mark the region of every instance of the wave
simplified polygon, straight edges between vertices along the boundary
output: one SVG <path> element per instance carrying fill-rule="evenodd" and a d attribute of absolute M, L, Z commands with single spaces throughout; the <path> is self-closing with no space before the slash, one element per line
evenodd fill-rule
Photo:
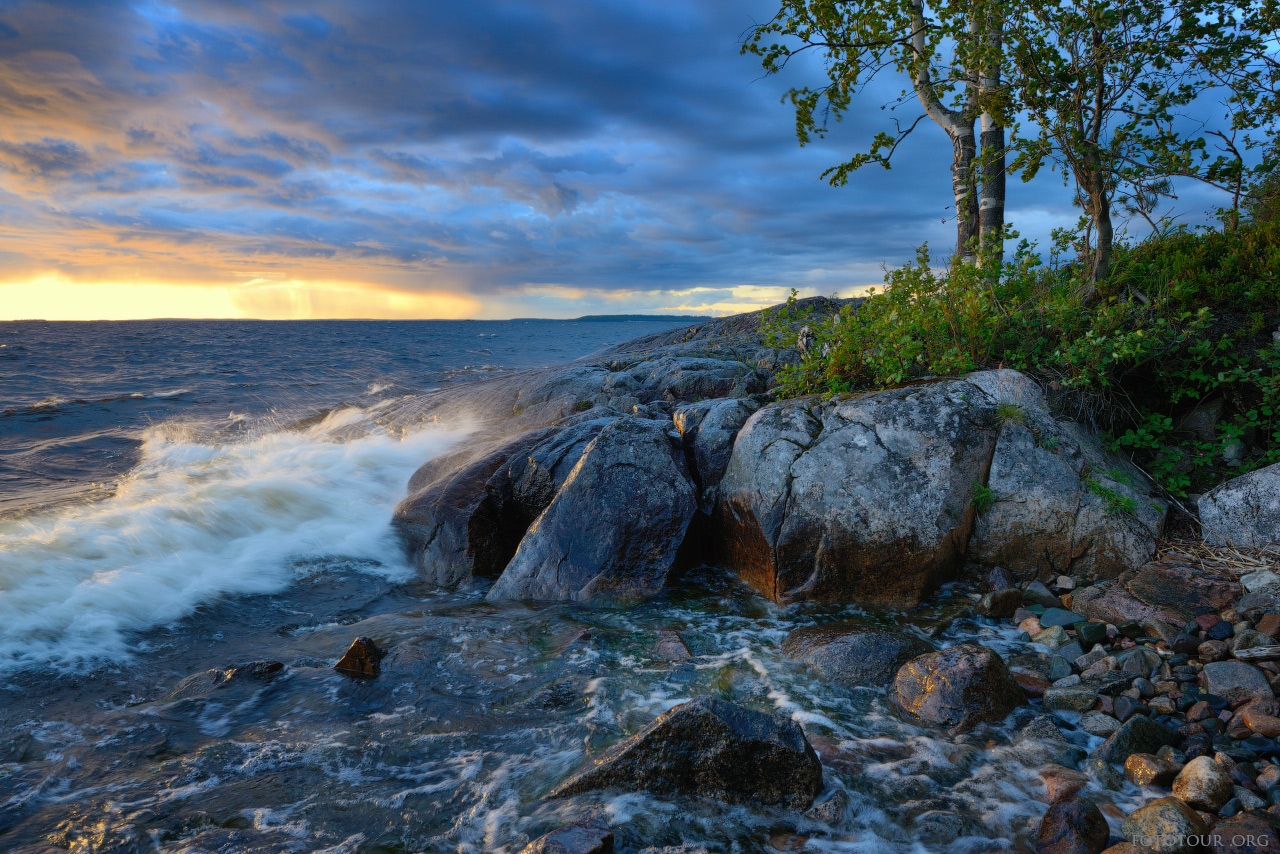
<path fill-rule="evenodd" d="M 181 620 L 205 604 L 227 595 L 276 593 L 313 569 L 318 558 L 355 561 L 361 570 L 401 579 L 410 573 L 388 520 L 410 474 L 424 461 L 463 441 L 469 430 L 433 426 L 399 437 L 378 426 L 365 410 L 349 407 L 328 413 L 320 422 L 299 430 L 251 435 L 229 443 L 216 443 L 197 425 L 162 423 L 144 433 L 140 464 L 124 477 L 110 496 L 97 502 L 0 522 L 0 670 L 38 665 L 75 669 L 128 658 L 137 631 Z"/>
<path fill-rule="evenodd" d="M 148 393 L 140 392 L 127 393 L 100 398 L 69 398 L 53 396 L 28 405 L 11 408 L 0 411 L 0 416 L 10 416 L 52 411 L 75 405 L 99 404 L 141 400 L 160 400 L 171 399 L 192 393 L 191 389 L 182 388 L 169 391 Z"/>

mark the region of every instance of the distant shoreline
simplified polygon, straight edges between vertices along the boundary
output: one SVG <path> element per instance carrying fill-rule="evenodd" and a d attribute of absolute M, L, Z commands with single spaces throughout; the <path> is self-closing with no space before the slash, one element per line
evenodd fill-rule
<path fill-rule="evenodd" d="M 717 316 L 625 314 L 615 315 L 587 315 L 574 318 L 556 318 L 520 317 L 504 319 L 478 318 L 299 318 L 281 319 L 259 318 L 146 318 L 86 320 L 48 320 L 40 318 L 27 318 L 0 320 L 0 324 L 11 323 L 134 323 L 161 322 L 244 322 L 276 323 L 281 322 L 379 322 L 402 323 L 427 322 L 488 322 L 492 323 L 513 322 L 680 322 L 698 323 L 717 319 Z"/>

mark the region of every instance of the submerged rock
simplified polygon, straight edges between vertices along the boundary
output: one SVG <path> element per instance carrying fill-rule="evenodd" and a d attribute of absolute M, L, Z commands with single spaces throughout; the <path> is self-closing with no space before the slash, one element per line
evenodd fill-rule
<path fill-rule="evenodd" d="M 774 601 L 877 602 L 912 605 L 954 574 L 962 560 L 974 513 L 972 502 L 974 483 L 983 483 L 996 437 L 993 404 L 979 388 L 961 381 L 943 381 L 826 402 L 809 398 L 774 403 L 751 416 L 738 436 L 720 491 L 719 517 L 726 560 L 743 579 Z"/>
<path fill-rule="evenodd" d="M 626 417 L 606 425 L 590 443 L 550 504 L 532 525 L 516 553 L 487 596 L 491 600 L 514 599 L 570 600 L 600 602 L 634 601 L 659 593 L 672 569 L 696 507 L 695 491 L 681 454 L 668 434 L 669 424 Z"/>
<path fill-rule="evenodd" d="M 385 653 L 373 640 L 367 637 L 360 636 L 355 639 L 349 649 L 334 666 L 335 670 L 348 675 L 366 678 L 374 678 L 380 674 L 380 663 Z"/>
<path fill-rule="evenodd" d="M 225 669 L 212 669 L 186 677 L 165 697 L 166 701 L 194 698 L 204 696 L 213 690 L 230 688 L 236 686 L 265 682 L 275 679 L 284 669 L 284 665 L 279 661 L 261 660 L 238 665 Z"/>
<path fill-rule="evenodd" d="M 592 815 L 572 824 L 543 835 L 522 849 L 521 854 L 614 854 L 614 839 L 612 831 L 600 817 Z"/>
<path fill-rule="evenodd" d="M 1197 503 L 1207 542 L 1214 544 L 1230 544 L 1239 547 L 1257 548 L 1280 543 L 1280 462 L 1227 481 L 1202 496 Z"/>
<path fill-rule="evenodd" d="M 608 787 L 649 791 L 661 794 L 687 794 L 733 802 L 750 801 L 799 809 L 808 807 L 822 788 L 821 764 L 798 724 L 777 715 L 761 713 L 718 699 L 703 697 L 670 709 L 636 734 L 616 744 L 591 761 L 590 766 L 553 789 L 550 796 L 561 797 Z"/>
<path fill-rule="evenodd" d="M 999 721 L 1025 701 L 1025 696 L 1000 656 L 992 650 L 974 643 L 967 643 L 919 656 L 904 664 L 896 674 L 889 697 L 895 707 L 917 721 L 958 731 L 969 729 L 981 722 Z"/>
<path fill-rule="evenodd" d="M 892 680 L 900 667 L 912 658 L 932 651 L 932 646 L 916 636 L 902 632 L 856 625 L 842 624 L 803 627 L 792 632 L 783 642 L 782 651 L 792 658 L 805 664 L 826 680 L 848 686 L 882 687 Z"/>

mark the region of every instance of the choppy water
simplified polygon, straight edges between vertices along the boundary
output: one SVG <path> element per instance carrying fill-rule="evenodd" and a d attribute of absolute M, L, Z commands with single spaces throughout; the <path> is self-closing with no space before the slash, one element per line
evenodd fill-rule
<path fill-rule="evenodd" d="M 565 360 L 656 328 L 631 324 L 337 323 L 0 324 L 0 494 L 8 506 L 0 534 L 0 851 L 43 845 L 85 852 L 305 851 L 372 852 L 517 851 L 529 840 L 596 807 L 604 808 L 624 851 L 693 841 L 717 851 L 1025 851 L 1042 810 L 1035 769 L 1048 755 L 1042 746 L 1011 743 L 1016 720 L 956 739 L 906 725 L 887 711 L 880 691 L 838 689 L 814 679 L 778 652 L 788 630 L 817 621 L 854 618 L 935 631 L 964 599 L 913 615 L 770 605 L 710 566 L 684 580 L 671 594 L 631 610 L 591 609 L 563 603 L 494 605 L 477 589 L 443 593 L 418 586 L 388 528 L 410 473 L 427 458 L 467 439 L 467 424 L 439 424 L 402 434 L 380 425 L 377 412 L 405 395 L 501 370 Z M 613 792 L 548 802 L 543 795 L 588 757 L 678 703 L 706 693 L 799 719 L 822 756 L 831 803 L 818 815 Z M 353 681 L 330 667 L 357 633 L 392 650 L 377 681 Z M 1009 632 L 959 619 L 940 642 L 978 637 L 1013 654 Z M 653 645 L 663 630 L 679 631 L 696 657 L 676 666 L 654 658 Z M 270 678 L 243 676 L 220 683 L 206 672 L 262 659 L 284 663 Z"/>

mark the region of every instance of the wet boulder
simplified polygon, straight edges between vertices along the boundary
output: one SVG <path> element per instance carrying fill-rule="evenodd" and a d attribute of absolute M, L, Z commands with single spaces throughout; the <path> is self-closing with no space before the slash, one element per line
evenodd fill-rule
<path fill-rule="evenodd" d="M 994 407 L 986 393 L 964 381 L 942 381 L 829 401 L 807 398 L 772 403 L 751 416 L 738 436 L 720 490 L 717 514 L 726 561 L 749 584 L 778 603 L 806 600 L 913 605 L 955 574 L 963 558 L 974 515 L 974 483 L 983 483 L 997 436 Z"/>
<path fill-rule="evenodd" d="M 1150 559 L 1163 525 L 1166 507 L 1149 478 L 1127 461 L 1107 451 L 1079 425 L 1053 418 L 1041 390 L 1027 377 L 1009 369 L 971 374 L 967 379 L 987 392 L 998 407 L 1001 426 L 987 481 L 995 500 L 976 520 L 967 557 L 978 564 L 1017 567 L 1022 574 L 1033 571 L 1039 576 L 1113 577 Z"/>
<path fill-rule="evenodd" d="M 587 768 L 554 788 L 551 797 L 563 797 L 610 787 L 649 791 L 662 795 L 695 795 L 733 803 L 752 802 L 798 809 L 808 808 L 822 788 L 822 766 L 799 725 L 778 715 L 759 712 L 715 698 L 702 697 L 668 710 L 640 731 L 592 759 Z"/>
<path fill-rule="evenodd" d="M 1227 481 L 1202 496 L 1197 503 L 1206 541 L 1216 545 L 1228 544 L 1240 547 L 1258 548 L 1280 543 L 1280 462 Z"/>
<path fill-rule="evenodd" d="M 695 490 L 669 424 L 632 417 L 610 422 L 592 439 L 554 498 L 529 529 L 512 559 L 487 596 L 490 600 L 525 599 L 619 602 L 633 601 L 653 595 L 663 588 L 696 508 Z"/>
<path fill-rule="evenodd" d="M 614 839 L 612 831 L 600 817 L 592 815 L 579 821 L 546 834 L 533 841 L 522 850 L 520 854 L 614 854 Z"/>
<path fill-rule="evenodd" d="M 1167 797 L 1156 800 L 1137 810 L 1124 820 L 1121 832 L 1129 842 L 1158 854 L 1191 854 L 1202 850 L 1201 841 L 1207 838 L 1209 831 L 1203 820 L 1190 806 L 1175 797 Z"/>
<path fill-rule="evenodd" d="M 334 669 L 343 674 L 364 678 L 374 678 L 380 674 L 380 663 L 385 653 L 373 640 L 367 637 L 360 636 L 356 638 L 341 659 L 334 665 Z"/>
<path fill-rule="evenodd" d="M 889 693 L 890 702 L 907 717 L 923 723 L 959 731 L 970 729 L 980 723 L 1000 721 L 1025 700 L 1024 693 L 999 655 L 992 650 L 974 643 L 967 643 L 919 656 L 906 663 L 898 670 Z"/>
<path fill-rule="evenodd" d="M 897 631 L 850 624 L 803 627 L 794 631 L 783 642 L 783 653 L 806 665 L 826 681 L 853 687 L 882 687 L 892 680 L 901 666 L 911 659 L 932 651 L 932 646 L 917 636 Z"/>
<path fill-rule="evenodd" d="M 212 669 L 186 677 L 165 697 L 165 701 L 199 698 L 207 696 L 213 691 L 246 686 L 258 686 L 272 681 L 284 671 L 284 665 L 279 661 L 261 660 L 233 666 L 225 669 Z"/>
<path fill-rule="evenodd" d="M 728 466 L 735 438 L 748 418 L 760 407 L 751 399 L 718 399 L 698 402 L 679 407 L 673 412 L 673 420 L 682 437 L 686 454 L 698 489 L 700 506 L 708 511 L 715 506 L 719 484 Z"/>
<path fill-rule="evenodd" d="M 1070 797 L 1053 803 L 1043 817 L 1037 833 L 1037 854 L 1099 854 L 1106 848 L 1110 833 L 1106 820 L 1097 806 L 1079 797 Z"/>

